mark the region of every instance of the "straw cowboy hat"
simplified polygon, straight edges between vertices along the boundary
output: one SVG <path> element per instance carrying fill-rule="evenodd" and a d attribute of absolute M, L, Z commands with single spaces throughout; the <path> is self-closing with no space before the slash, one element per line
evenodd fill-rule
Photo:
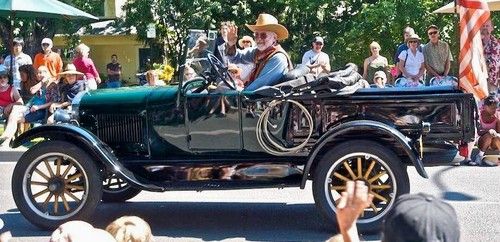
<path fill-rule="evenodd" d="M 411 34 L 406 40 L 407 44 L 409 41 L 416 41 L 420 42 L 421 40 L 421 38 L 416 34 Z"/>
<path fill-rule="evenodd" d="M 243 42 L 248 41 L 250 42 L 252 47 L 255 46 L 255 42 L 253 38 L 250 36 L 246 35 L 244 36 L 240 39 L 239 39 L 238 43 L 240 47 L 243 47 Z"/>
<path fill-rule="evenodd" d="M 63 76 L 68 75 L 74 74 L 77 75 L 81 75 L 83 76 L 84 74 L 80 72 L 77 71 L 75 65 L 73 64 L 67 64 L 67 65 L 64 72 L 59 73 L 60 78 L 61 77 L 65 77 Z"/>
<path fill-rule="evenodd" d="M 289 34 L 287 29 L 282 25 L 278 24 L 278 20 L 273 16 L 269 14 L 259 14 L 258 18 L 255 25 L 251 25 L 247 24 L 246 25 L 252 32 L 261 31 L 266 31 L 273 32 L 277 34 L 277 39 L 279 40 L 283 40 L 287 38 Z"/>

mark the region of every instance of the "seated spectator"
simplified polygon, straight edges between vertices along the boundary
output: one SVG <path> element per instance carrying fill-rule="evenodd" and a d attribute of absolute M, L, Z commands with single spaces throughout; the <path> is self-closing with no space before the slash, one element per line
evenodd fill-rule
<path fill-rule="evenodd" d="M 63 83 L 59 86 L 59 90 L 60 98 L 59 102 L 53 102 L 49 108 L 49 112 L 51 115 L 47 118 L 47 123 L 51 124 L 54 123 L 54 119 L 53 114 L 56 109 L 63 108 L 61 109 L 71 108 L 71 103 L 74 97 L 80 92 L 85 90 L 85 83 L 84 74 L 80 72 L 76 71 L 75 65 L 68 64 L 65 71 L 60 73 L 59 76 L 63 79 Z"/>
<path fill-rule="evenodd" d="M 143 85 L 146 86 L 165 86 L 165 84 L 163 81 L 159 80 L 159 76 L 156 70 L 150 70 L 146 72 L 146 77 L 147 83 Z"/>
<path fill-rule="evenodd" d="M 67 222 L 59 226 L 51 235 L 50 242 L 81 242 L 88 241 L 111 242 L 115 242 L 115 239 L 107 232 L 103 230 L 95 228 L 90 224 L 86 222 L 77 220 Z"/>
<path fill-rule="evenodd" d="M 186 65 L 184 69 L 184 80 L 183 80 L 184 82 L 192 79 L 196 77 L 197 77 L 197 75 L 195 71 L 191 66 L 187 65 Z"/>
<path fill-rule="evenodd" d="M 478 132 L 479 137 L 478 144 L 479 152 L 475 157 L 474 161 L 469 162 L 469 165 L 479 165 L 483 163 L 487 165 L 494 166 L 498 165 L 498 161 L 496 162 L 492 162 L 486 159 L 483 159 L 485 152 L 491 150 L 496 151 L 500 151 L 500 116 L 498 112 L 498 99 L 493 95 L 489 95 L 484 101 L 484 103 L 480 111 L 479 121 L 480 123 L 480 129 Z"/>
<path fill-rule="evenodd" d="M 48 69 L 44 66 L 40 66 L 37 73 L 38 83 L 31 88 L 31 92 L 35 94 L 32 99 L 28 101 L 25 105 L 14 105 L 11 114 L 8 119 L 7 125 L 3 133 L 0 137 L 3 141 L 0 145 L 0 148 L 4 148 L 8 147 L 17 130 L 17 124 L 27 122 L 27 123 L 42 122 L 46 119 L 47 109 L 52 104 L 52 100 L 57 100 L 57 95 L 54 91 L 59 92 L 56 89 L 57 85 L 52 85 L 54 81 L 51 77 Z"/>
<path fill-rule="evenodd" d="M 460 235 L 458 219 L 455 211 L 451 205 L 431 195 L 422 193 L 416 194 L 406 194 L 399 197 L 395 202 L 394 206 L 388 213 L 385 219 L 382 230 L 382 242 L 392 242 L 396 241 L 400 242 L 423 241 L 458 242 Z M 356 223 L 357 219 L 370 204 L 373 199 L 373 195 L 369 194 L 367 186 L 361 181 L 348 181 L 346 184 L 346 191 L 342 193 L 337 208 L 336 215 L 340 231 L 344 241 L 359 241 L 359 236 L 357 230 Z"/>
<path fill-rule="evenodd" d="M 135 216 L 124 216 L 117 219 L 111 223 L 106 227 L 106 231 L 110 233 L 114 238 L 118 242 L 149 242 L 154 241 L 151 229 L 148 223 L 139 217 Z"/>
<path fill-rule="evenodd" d="M 256 42 L 256 48 L 251 48 L 243 50 L 237 50 L 236 43 L 238 39 L 236 26 L 230 24 L 227 36 L 227 43 L 226 54 L 230 58 L 230 62 L 235 64 L 242 63 L 255 63 L 255 70 L 252 72 L 248 81 L 245 85 L 245 90 L 252 91 L 264 86 L 271 86 L 279 83 L 282 78 L 289 70 L 293 69 L 292 63 L 287 53 L 277 42 L 288 38 L 288 31 L 283 25 L 279 24 L 277 19 L 273 16 L 268 14 L 260 14 L 255 25 L 246 25 L 254 34 Z"/>
<path fill-rule="evenodd" d="M 367 58 L 364 60 L 363 77 L 366 80 L 371 83 L 374 79 L 374 74 L 379 71 L 383 71 L 383 72 L 387 71 L 388 67 L 388 63 L 387 58 L 384 57 L 380 55 L 381 48 L 379 44 L 375 41 L 370 44 L 370 46 L 371 56 Z"/>
<path fill-rule="evenodd" d="M 234 64 L 229 64 L 228 67 L 228 71 L 230 76 L 231 76 L 235 83 L 237 90 L 241 91 L 244 87 L 244 83 L 241 78 L 242 69 L 236 65 Z"/>
<path fill-rule="evenodd" d="M 23 101 L 17 89 L 13 87 L 14 86 L 9 84 L 9 76 L 7 71 L 5 68 L 2 70 L 0 70 L 0 119 L 7 119 L 11 112 L 14 105 L 22 105 Z"/>
<path fill-rule="evenodd" d="M 23 65 L 19 67 L 19 70 L 21 81 L 20 87 L 21 86 L 20 94 L 22 98 L 25 103 L 29 101 L 33 96 L 34 95 L 31 91 L 31 88 L 37 84 L 38 83 L 36 70 L 34 69 L 33 65 L 29 64 L 27 65 Z"/>
<path fill-rule="evenodd" d="M 255 67 L 254 63 L 240 63 L 236 65 L 242 69 L 241 75 L 241 79 L 243 82 L 247 82 L 249 80 L 250 76 L 250 75 L 253 71 Z M 255 47 L 255 42 L 253 38 L 249 36 L 245 35 L 238 42 L 239 45 L 241 49 L 246 50 L 244 49 L 249 49 Z"/>
<path fill-rule="evenodd" d="M 436 25 L 432 25 L 427 28 L 427 32 L 430 40 L 423 48 L 423 52 L 425 63 L 425 67 L 427 71 L 428 75 L 428 80 L 434 78 L 438 80 L 445 79 L 449 74 L 452 58 L 451 52 L 448 44 L 438 38 L 440 37 L 439 29 Z"/>
<path fill-rule="evenodd" d="M 386 88 L 387 78 L 387 76 L 385 72 L 383 71 L 376 71 L 373 78 L 373 83 L 372 87 L 379 88 Z"/>
<path fill-rule="evenodd" d="M 404 87 L 415 87 L 423 85 L 423 77 L 425 69 L 424 66 L 424 58 L 423 54 L 419 49 L 420 37 L 416 33 L 407 38 L 407 42 L 409 49 L 401 52 L 399 56 L 399 69 L 402 73 L 403 77 L 396 81 L 395 86 Z"/>

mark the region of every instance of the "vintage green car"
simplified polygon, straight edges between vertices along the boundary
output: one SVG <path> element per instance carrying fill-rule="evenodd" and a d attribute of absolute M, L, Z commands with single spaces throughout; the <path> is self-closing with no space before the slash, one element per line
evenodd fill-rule
<path fill-rule="evenodd" d="M 331 92 L 305 91 L 267 95 L 245 91 L 206 92 L 214 82 L 224 80 L 230 88 L 233 84 L 227 77 L 226 69 L 212 59 L 211 70 L 194 79 L 162 87 L 129 87 L 117 89 L 105 89 L 81 93 L 73 100 L 71 114 L 66 113 L 66 123 L 36 127 L 20 135 L 12 144 L 16 147 L 37 138 L 44 138 L 24 153 L 16 165 L 12 178 L 12 190 L 16 205 L 27 220 L 39 227 L 51 229 L 68 220 L 89 219 L 100 202 L 121 202 L 133 197 L 143 190 L 158 192 L 186 190 L 216 190 L 294 187 L 305 188 L 307 180 L 312 180 L 314 198 L 319 210 L 335 226 L 335 201 L 344 189 L 346 180 L 363 180 L 375 198 L 357 223 L 364 230 L 377 229 L 397 197 L 410 191 L 407 166 L 413 166 L 422 177 L 427 177 L 424 165 L 450 164 L 457 151 L 457 147 L 473 139 L 475 126 L 475 103 L 472 96 L 450 87 L 394 88 L 364 88 L 347 95 Z"/>

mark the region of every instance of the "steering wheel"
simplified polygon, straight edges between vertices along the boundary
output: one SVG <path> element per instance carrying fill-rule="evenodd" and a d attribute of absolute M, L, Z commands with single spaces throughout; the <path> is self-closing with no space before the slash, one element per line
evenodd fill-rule
<path fill-rule="evenodd" d="M 235 82 L 232 77 L 228 74 L 227 69 L 228 68 L 224 66 L 220 60 L 216 58 L 213 54 L 209 53 L 208 52 L 207 57 L 207 58 L 211 66 L 212 70 L 214 70 L 216 74 L 216 79 L 220 79 L 231 89 L 236 91 L 236 87 Z"/>

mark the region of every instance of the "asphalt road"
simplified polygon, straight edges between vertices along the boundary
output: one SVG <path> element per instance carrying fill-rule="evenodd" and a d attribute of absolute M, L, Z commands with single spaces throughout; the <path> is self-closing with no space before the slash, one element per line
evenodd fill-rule
<path fill-rule="evenodd" d="M 149 222 L 157 241 L 324 241 L 336 232 L 325 227 L 323 220 L 315 209 L 310 185 L 304 190 L 294 188 L 278 189 L 265 189 L 230 191 L 179 192 L 154 193 L 144 192 L 129 202 L 121 204 L 100 204 L 93 220 L 94 225 L 101 228 L 114 219 L 123 215 L 139 215 Z M 459 217 L 461 233 L 461 241 L 500 241 L 500 167 L 462 167 L 444 166 L 427 168 L 431 179 L 424 179 L 418 176 L 413 167 L 409 168 L 412 192 L 427 192 L 446 199 L 456 210 Z M 15 163 L 2 161 L 8 158 L 0 152 L 0 219 L 5 226 L 0 231 L 10 230 L 14 237 L 12 241 L 47 241 L 51 231 L 41 231 L 26 221 L 16 208 L 10 192 L 10 179 Z M 364 235 L 363 240 L 374 241 L 379 240 L 379 235 Z"/>

